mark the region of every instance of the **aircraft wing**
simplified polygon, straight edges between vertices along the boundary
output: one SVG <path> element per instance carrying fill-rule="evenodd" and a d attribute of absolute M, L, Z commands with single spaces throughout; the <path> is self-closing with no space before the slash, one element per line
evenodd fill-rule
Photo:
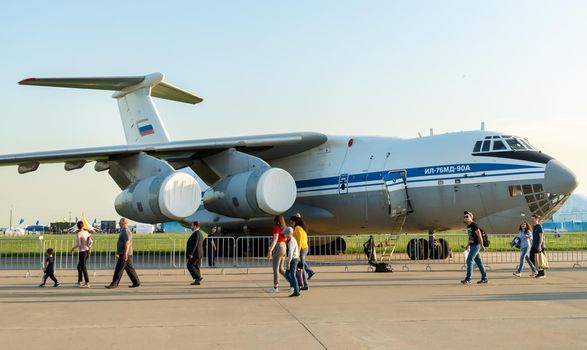
<path fill-rule="evenodd" d="M 279 134 L 223 138 L 168 142 L 164 143 L 143 145 L 127 145 L 51 151 L 5 155 L 0 155 L 0 166 L 19 165 L 18 170 L 20 174 L 37 170 L 39 164 L 50 163 L 65 163 L 65 170 L 72 170 L 80 168 L 88 162 L 96 161 L 103 162 L 143 152 L 155 157 L 166 160 L 176 169 L 191 166 L 191 161 L 218 153 L 230 148 L 234 148 L 241 152 L 250 154 L 265 160 L 275 159 L 299 153 L 308 150 L 326 142 L 328 137 L 320 133 L 304 132 Z"/>

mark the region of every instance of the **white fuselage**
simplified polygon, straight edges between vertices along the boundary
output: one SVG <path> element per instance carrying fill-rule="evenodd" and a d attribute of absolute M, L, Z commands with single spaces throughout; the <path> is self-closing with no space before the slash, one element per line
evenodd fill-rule
<path fill-rule="evenodd" d="M 576 186 L 576 180 L 563 179 L 563 184 L 545 181 L 546 166 L 552 158 L 530 148 L 514 151 L 496 132 L 474 131 L 411 139 L 379 137 L 329 136 L 326 143 L 302 153 L 270 162 L 271 166 L 286 169 L 296 180 L 298 195 L 294 205 L 287 215 L 299 212 L 309 225 L 313 233 L 354 233 L 391 232 L 400 215 L 406 215 L 405 224 L 401 226 L 402 232 L 437 231 L 463 228 L 462 217 L 464 209 L 473 212 L 488 232 L 497 233 L 514 232 L 521 219 L 537 212 L 544 216 L 550 216 L 556 211 Z M 232 230 L 246 226 L 250 232 L 265 231 L 272 221 L 266 217 L 248 220 L 223 217 L 201 209 L 193 218 L 226 227 Z M 473 153 L 474 144 L 493 137 L 506 144 L 506 148 L 492 153 L 491 143 L 488 151 Z"/>

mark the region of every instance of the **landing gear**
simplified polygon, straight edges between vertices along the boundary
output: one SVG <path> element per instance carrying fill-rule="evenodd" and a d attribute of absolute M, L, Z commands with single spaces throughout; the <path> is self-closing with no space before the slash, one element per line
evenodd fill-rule
<path fill-rule="evenodd" d="M 449 257 L 449 253 L 450 249 L 448 241 L 442 238 L 438 239 L 434 239 L 434 231 L 429 231 L 429 240 L 422 238 L 417 239 L 417 238 L 412 239 L 408 242 L 406 250 L 408 257 L 412 260 L 417 260 L 436 259 L 443 260 Z"/>

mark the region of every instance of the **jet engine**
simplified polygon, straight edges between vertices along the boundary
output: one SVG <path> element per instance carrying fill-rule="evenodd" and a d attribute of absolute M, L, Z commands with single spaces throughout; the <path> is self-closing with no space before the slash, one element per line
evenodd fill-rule
<path fill-rule="evenodd" d="M 136 181 L 117 196 L 115 200 L 115 209 L 121 215 L 135 221 L 152 224 L 169 221 L 181 220 L 193 214 L 199 208 L 201 201 L 201 189 L 195 178 L 185 173 L 179 172 L 172 172 L 149 177 Z"/>
<path fill-rule="evenodd" d="M 223 215 L 246 219 L 254 217 L 280 214 L 291 208 L 295 201 L 297 193 L 295 181 L 289 173 L 283 169 L 266 167 L 244 172 L 224 178 L 212 186 L 204 195 L 203 203 L 207 210 Z"/>

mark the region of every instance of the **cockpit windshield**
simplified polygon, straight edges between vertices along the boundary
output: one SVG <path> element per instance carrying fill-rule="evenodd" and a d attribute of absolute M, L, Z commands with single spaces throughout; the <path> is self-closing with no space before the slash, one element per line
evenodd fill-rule
<path fill-rule="evenodd" d="M 516 151 L 535 151 L 536 149 L 525 139 L 508 135 L 503 135 L 501 136 L 486 136 L 484 140 L 480 140 L 476 142 L 473 149 L 473 153 L 499 152 Z"/>

